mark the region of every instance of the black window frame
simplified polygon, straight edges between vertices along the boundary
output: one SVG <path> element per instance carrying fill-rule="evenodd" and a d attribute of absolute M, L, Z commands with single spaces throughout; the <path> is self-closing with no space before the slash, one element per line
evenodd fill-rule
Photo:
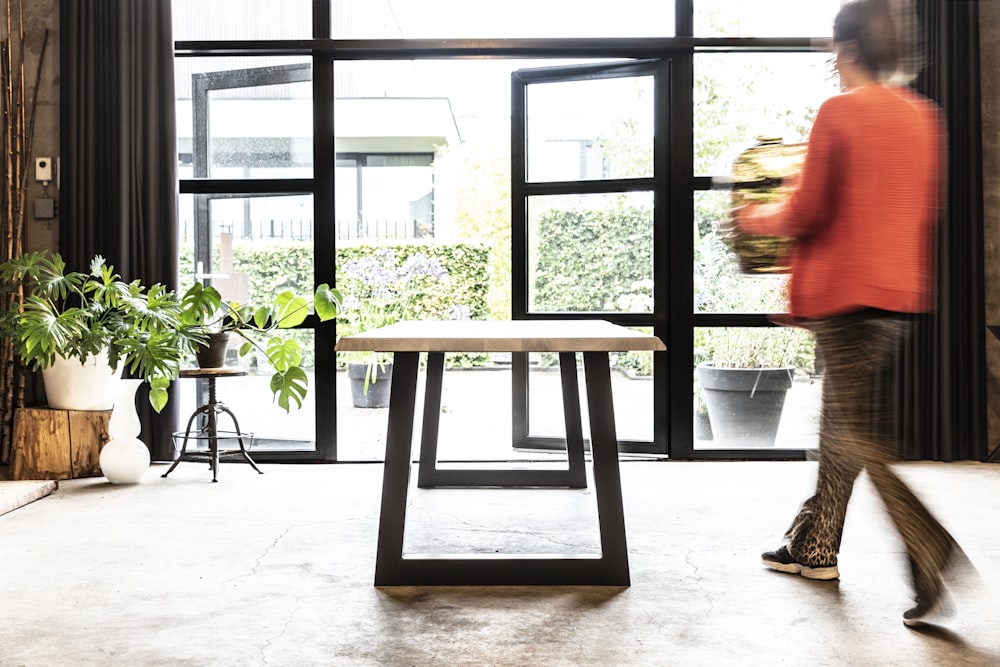
<path fill-rule="evenodd" d="M 660 60 L 670 62 L 670 135 L 668 181 L 655 183 L 656 192 L 669 193 L 667 233 L 655 241 L 656 249 L 664 251 L 675 271 L 657 268 L 654 300 L 657 306 L 651 317 L 616 316 L 618 322 L 637 327 L 651 320 L 654 331 L 669 347 L 662 362 L 664 378 L 657 372 L 656 406 L 668 406 L 654 415 L 654 442 L 665 442 L 667 457 L 680 460 L 805 460 L 806 449 L 694 449 L 690 393 L 693 364 L 693 328 L 700 326 L 772 326 L 764 314 L 694 314 L 693 309 L 693 192 L 712 188 L 711 178 L 693 176 L 693 64 L 695 52 L 813 52 L 827 50 L 821 37 L 771 38 L 698 38 L 693 36 L 693 0 L 675 0 L 675 37 L 645 38 L 479 39 L 397 39 L 331 40 L 331 0 L 313 0 L 313 39 L 304 40 L 265 40 L 175 41 L 175 56 L 185 58 L 229 56 L 309 56 L 312 60 L 314 178 L 243 180 L 199 178 L 181 180 L 180 193 L 214 195 L 313 194 L 315 220 L 333 220 L 335 213 L 333 189 L 328 186 L 334 179 L 334 64 L 339 61 L 461 58 L 606 59 Z M 316 461 L 337 461 L 336 425 L 335 324 L 308 321 L 304 326 L 316 329 Z M 316 257 L 335 256 L 336 238 L 334 225 L 316 225 L 314 247 Z M 335 268 L 331 262 L 315 262 L 315 283 L 335 283 Z M 295 453 L 276 452 L 260 460 L 277 461 L 303 458 Z"/>

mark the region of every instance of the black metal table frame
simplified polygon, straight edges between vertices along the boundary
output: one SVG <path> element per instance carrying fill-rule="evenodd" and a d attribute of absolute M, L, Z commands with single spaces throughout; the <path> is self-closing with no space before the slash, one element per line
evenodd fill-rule
<path fill-rule="evenodd" d="M 406 556 L 403 549 L 420 352 L 394 352 L 393 382 L 391 387 L 375 576 L 375 586 L 432 585 L 584 585 L 629 586 L 630 579 L 608 352 L 583 352 L 589 414 L 594 485 L 600 534 L 601 554 L 564 555 L 446 554 Z M 559 353 L 567 438 L 568 469 L 558 470 L 513 470 L 437 469 L 436 455 L 444 352 L 428 352 L 428 358 L 418 474 L 418 487 L 507 487 L 548 486 L 574 488 L 587 487 L 575 352 Z"/>

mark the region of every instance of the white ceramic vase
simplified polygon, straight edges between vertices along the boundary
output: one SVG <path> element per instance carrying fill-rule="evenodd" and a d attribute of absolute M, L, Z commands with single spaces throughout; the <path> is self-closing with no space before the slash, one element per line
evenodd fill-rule
<path fill-rule="evenodd" d="M 139 482 L 150 465 L 150 453 L 145 444 L 137 437 L 141 430 L 141 424 L 135 404 L 135 394 L 142 381 L 141 379 L 120 379 L 117 394 L 108 426 L 109 440 L 101 450 L 99 459 L 102 472 L 112 484 L 133 484 Z"/>
<path fill-rule="evenodd" d="M 103 352 L 96 356 L 90 356 L 84 363 L 76 358 L 57 357 L 54 365 L 42 371 L 43 379 L 48 406 L 55 409 L 72 410 L 111 410 L 114 403 L 116 387 L 120 377 L 120 371 L 110 369 L 107 353 Z"/>

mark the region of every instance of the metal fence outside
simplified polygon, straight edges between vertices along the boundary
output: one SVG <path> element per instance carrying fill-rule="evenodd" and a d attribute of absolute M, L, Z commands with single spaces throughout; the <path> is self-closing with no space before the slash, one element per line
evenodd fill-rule
<path fill-rule="evenodd" d="M 215 234 L 231 232 L 236 240 L 274 240 L 311 241 L 314 236 L 314 220 L 268 220 L 213 221 Z M 424 238 L 433 236 L 433 226 L 410 220 L 376 220 L 372 221 L 344 220 L 336 220 L 335 225 L 337 240 L 353 240 L 368 239 L 395 240 L 411 238 Z M 181 243 L 192 243 L 195 235 L 193 221 L 184 221 L 181 230 Z"/>

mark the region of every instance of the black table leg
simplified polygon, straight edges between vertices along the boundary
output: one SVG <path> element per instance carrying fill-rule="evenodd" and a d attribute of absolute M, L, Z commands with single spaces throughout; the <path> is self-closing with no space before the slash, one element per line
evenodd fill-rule
<path fill-rule="evenodd" d="M 594 474 L 602 554 L 501 555 L 487 554 L 404 556 L 403 547 L 418 369 L 418 353 L 398 353 L 394 354 L 394 378 L 391 392 L 375 578 L 375 586 L 526 585 L 582 585 L 629 586 L 630 581 L 609 367 L 607 353 L 584 353 L 584 359 L 591 427 Z"/>
<path fill-rule="evenodd" d="M 405 518 L 411 462 L 411 453 L 419 353 L 408 353 L 395 352 L 393 362 L 393 381 L 391 386 L 377 551 L 375 575 L 375 585 L 387 585 L 400 580 L 401 574 Z"/>
<path fill-rule="evenodd" d="M 568 469 L 519 468 L 513 469 L 452 468 L 437 469 L 437 450 L 444 361 L 444 353 L 428 353 L 427 368 L 418 473 L 418 488 L 447 487 L 474 487 L 501 486 L 586 488 L 587 484 L 577 370 L 575 353 L 559 353 L 568 461 Z"/>
<path fill-rule="evenodd" d="M 564 352 L 559 354 L 562 392 L 563 396 L 564 420 L 566 432 L 566 442 L 568 462 L 568 487 L 573 488 L 586 488 L 587 484 L 585 463 L 579 388 L 577 373 L 576 354 L 571 352 Z"/>
<path fill-rule="evenodd" d="M 418 488 L 428 488 L 440 485 L 436 477 L 437 448 L 439 432 L 439 424 L 444 362 L 444 353 L 427 353 L 427 360 L 423 417 L 421 425 L 421 440 L 418 473 Z"/>
<path fill-rule="evenodd" d="M 609 577 L 624 585 L 629 585 L 629 571 L 617 442 L 608 356 L 606 353 L 584 352 L 584 361 L 591 431 L 591 451 L 593 459 L 594 484 L 598 512 L 603 560 Z"/>

